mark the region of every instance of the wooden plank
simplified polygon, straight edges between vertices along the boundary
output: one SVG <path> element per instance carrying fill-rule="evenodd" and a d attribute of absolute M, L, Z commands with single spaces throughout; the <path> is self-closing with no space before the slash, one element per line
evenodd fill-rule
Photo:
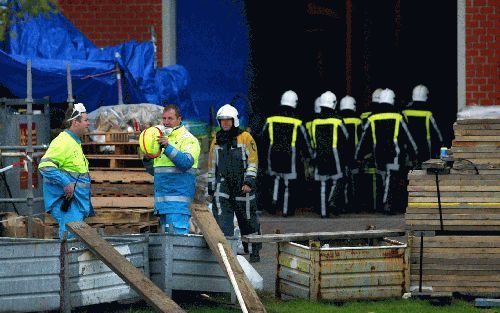
<path fill-rule="evenodd" d="M 462 202 L 483 203 L 498 202 L 498 198 L 496 197 L 485 197 L 481 198 L 471 197 L 462 197 L 456 196 L 458 197 L 441 197 L 440 200 L 442 203 L 445 202 L 453 202 L 451 203 Z M 408 202 L 433 202 L 437 203 L 438 201 L 437 196 L 435 197 L 410 197 L 408 198 Z"/>
<path fill-rule="evenodd" d="M 456 137 L 457 136 L 500 136 L 500 129 L 487 130 L 483 129 L 478 130 L 476 129 L 455 129 L 454 133 Z"/>
<path fill-rule="evenodd" d="M 91 171 L 90 174 L 93 184 L 95 182 L 110 182 L 133 183 L 148 183 L 153 184 L 154 180 L 154 177 L 148 173 L 144 171 L 140 172 L 135 172 L 137 171 L 132 172 L 123 170 L 117 171 L 109 171 L 98 170 L 94 171 Z"/>
<path fill-rule="evenodd" d="M 110 208 L 114 207 L 119 208 L 154 208 L 154 197 L 92 197 L 92 204 L 94 208 Z"/>
<path fill-rule="evenodd" d="M 453 128 L 455 130 L 466 130 L 470 129 L 479 130 L 491 130 L 500 129 L 500 124 L 480 123 L 482 124 L 460 124 L 454 123 Z"/>
<path fill-rule="evenodd" d="M 479 124 L 500 124 L 500 119 L 491 119 L 484 118 L 480 119 L 458 119 L 455 123 L 459 125 Z"/>
<path fill-rule="evenodd" d="M 101 196 L 134 197 L 146 197 L 154 195 L 154 188 L 153 184 L 147 184 L 129 183 L 125 184 L 119 183 L 120 184 L 114 183 L 105 182 L 101 183 L 92 183 L 91 186 L 92 196 Z"/>
<path fill-rule="evenodd" d="M 476 152 L 482 153 L 491 152 L 497 152 L 498 150 L 498 148 L 494 146 L 484 146 L 470 147 L 466 147 L 452 146 L 451 149 L 452 153 L 459 152 L 473 153 Z"/>
<path fill-rule="evenodd" d="M 452 147 L 482 147 L 487 146 L 500 147 L 500 142 L 498 141 L 481 141 L 483 142 L 477 141 L 466 141 L 460 140 L 454 139 L 456 140 L 452 140 Z"/>
<path fill-rule="evenodd" d="M 191 204 L 191 212 L 201 230 L 208 245 L 209 246 L 221 267 L 227 274 L 224 263 L 218 249 L 218 244 L 221 243 L 224 247 L 231 267 L 234 273 L 235 278 L 249 312 L 266 312 L 266 310 L 245 274 L 241 266 L 231 251 L 231 248 L 212 214 L 204 204 Z"/>
<path fill-rule="evenodd" d="M 468 186 L 464 184 L 460 186 L 448 185 L 439 186 L 440 192 L 451 192 L 455 191 L 462 192 L 482 192 L 489 191 L 500 192 L 500 181 L 491 181 L 499 184 L 475 186 Z M 406 189 L 410 192 L 437 192 L 437 187 L 434 185 L 409 185 Z"/>
<path fill-rule="evenodd" d="M 453 152 L 453 158 L 456 159 L 500 159 L 500 153 L 496 152 Z"/>
<path fill-rule="evenodd" d="M 469 214 L 443 214 L 443 219 L 447 221 L 450 220 L 496 220 L 500 222 L 500 210 L 497 214 L 476 214 L 472 212 Z M 439 220 L 439 212 L 433 212 L 436 214 L 410 214 L 406 213 L 405 217 L 409 220 Z"/>
<path fill-rule="evenodd" d="M 83 241 L 92 252 L 97 257 L 126 282 L 151 305 L 159 312 L 185 312 L 184 310 L 162 292 L 163 291 L 150 280 L 138 269 L 134 266 L 123 256 L 109 244 L 98 235 L 95 229 L 83 222 L 72 222 L 67 224 L 67 229 Z"/>
<path fill-rule="evenodd" d="M 466 209 L 475 208 L 473 209 L 490 208 L 488 209 L 500 208 L 500 202 L 471 203 L 473 202 L 446 202 L 441 204 L 442 208 L 449 208 Z M 409 202 L 407 207 L 414 208 L 438 208 L 438 204 L 437 199 L 436 201 L 426 202 Z"/>
<path fill-rule="evenodd" d="M 476 191 L 472 192 L 454 191 L 440 191 L 441 199 L 446 198 L 470 198 L 468 197 L 476 198 L 480 197 L 481 198 L 491 198 L 495 199 L 496 198 L 499 203 L 500 201 L 500 193 L 495 191 Z M 409 191 L 409 197 L 430 197 L 437 196 L 437 192 L 433 191 Z"/>
<path fill-rule="evenodd" d="M 318 241 L 336 239 L 363 239 L 405 236 L 405 230 L 385 230 L 380 230 L 353 231 L 333 232 L 322 232 L 300 233 L 274 234 L 252 235 L 247 235 L 242 237 L 242 241 L 251 243 L 264 242 L 276 242 L 305 241 L 314 240 Z"/>
<path fill-rule="evenodd" d="M 107 154 L 89 154 L 85 155 L 87 159 L 94 159 L 113 160 L 140 160 L 140 159 L 139 155 L 132 155 L 123 154 L 119 155 Z"/>

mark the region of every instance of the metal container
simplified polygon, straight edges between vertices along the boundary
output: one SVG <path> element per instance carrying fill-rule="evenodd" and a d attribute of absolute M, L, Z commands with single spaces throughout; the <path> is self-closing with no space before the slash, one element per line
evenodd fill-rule
<path fill-rule="evenodd" d="M 33 312 L 53 310 L 59 309 L 62 302 L 69 308 L 137 298 L 137 294 L 120 278 L 88 250 L 83 243 L 73 240 L 68 241 L 61 251 L 61 240 L 45 240 L 10 238 L 2 237 L 0 241 L 0 312 Z M 145 273 L 149 278 L 149 271 L 148 242 L 143 240 L 119 239 L 106 239 L 136 267 Z M 67 268 L 61 276 L 61 274 L 61 259 Z M 65 249 L 64 258 L 61 258 L 61 252 Z"/>
<path fill-rule="evenodd" d="M 308 245 L 291 242 L 279 242 L 278 248 L 277 297 L 287 297 L 303 298 L 314 300 L 347 301 L 397 298 L 402 296 L 409 288 L 409 268 L 407 246 L 403 243 L 391 240 L 374 240 L 367 239 L 352 241 L 338 241 L 327 243 L 312 240 Z"/>
<path fill-rule="evenodd" d="M 26 104 L 21 100 L 0 98 L 0 146 L 27 146 L 27 133 L 28 115 L 25 114 Z M 51 139 L 50 130 L 50 126 L 49 103 L 47 98 L 40 100 L 34 100 L 33 106 L 32 125 L 32 144 L 40 146 L 49 144 Z M 20 167 L 16 167 L 5 172 L 6 182 L 12 196 L 9 195 L 5 185 L 3 188 L 0 198 L 26 198 L 28 191 L 28 174 Z M 43 197 L 42 184 L 42 178 L 36 166 L 34 166 L 32 179 L 33 191 L 34 198 Z M 5 157 L 0 156 L 1 165 L 5 166 L 13 164 L 21 160 L 21 157 L 13 157 L 9 156 Z M 43 212 L 43 201 L 38 201 L 33 204 L 33 214 L 39 213 Z M 16 203 L 16 208 L 20 215 L 27 215 L 26 203 Z M 0 203 L 0 211 L 12 211 L 12 204 L 6 203 Z M 20 150 L 10 150 L 8 152 L 19 152 Z M 4 181 L 2 180 L 0 185 L 4 185 Z"/>

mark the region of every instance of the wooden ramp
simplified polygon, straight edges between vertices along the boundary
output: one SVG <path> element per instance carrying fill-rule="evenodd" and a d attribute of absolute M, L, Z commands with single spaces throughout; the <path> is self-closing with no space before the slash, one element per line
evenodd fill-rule
<path fill-rule="evenodd" d="M 224 235 L 220 229 L 212 214 L 205 205 L 199 204 L 191 204 L 191 212 L 203 234 L 206 241 L 221 267 L 227 274 L 227 271 L 223 260 L 219 251 L 218 244 L 222 244 L 226 253 L 230 266 L 233 271 L 236 281 L 241 293 L 246 306 L 249 312 L 266 312 L 265 308 L 259 298 L 256 292 L 253 288 L 236 258 L 231 252 L 231 248 L 228 243 Z"/>
<path fill-rule="evenodd" d="M 186 312 L 181 308 L 175 302 L 165 295 L 162 290 L 158 287 L 139 270 L 132 265 L 127 259 L 120 254 L 109 244 L 98 235 L 95 229 L 83 222 L 72 222 L 67 224 L 67 228 L 83 242 L 87 245 L 90 250 L 121 278 L 126 282 L 153 307 L 159 312 Z"/>

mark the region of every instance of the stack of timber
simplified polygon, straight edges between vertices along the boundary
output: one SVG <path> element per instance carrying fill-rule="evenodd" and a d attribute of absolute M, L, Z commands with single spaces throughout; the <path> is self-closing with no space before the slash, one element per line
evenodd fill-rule
<path fill-rule="evenodd" d="M 89 162 L 89 167 L 92 169 L 129 170 L 143 170 L 142 162 L 138 152 L 138 133 L 118 132 L 107 132 L 103 133 L 94 133 L 86 135 L 82 138 L 82 148 Z"/>
<path fill-rule="evenodd" d="M 455 161 L 453 168 L 457 170 L 463 170 L 473 172 L 477 171 L 481 174 L 500 174 L 500 119 L 467 119 L 465 120 L 458 120 L 454 125 L 455 140 L 453 141 L 451 150 Z"/>
<path fill-rule="evenodd" d="M 430 290 L 434 293 L 457 293 L 475 296 L 500 297 L 500 155 L 498 151 L 500 146 L 500 120 L 485 119 L 483 120 L 459 120 L 454 124 L 455 138 L 451 147 L 453 164 L 453 168 L 440 168 L 436 162 L 429 161 L 430 169 L 412 171 L 409 175 L 409 196 L 406 217 L 406 224 L 410 232 L 408 243 L 411 249 L 410 263 L 411 271 L 410 280 L 412 287 L 420 291 Z"/>

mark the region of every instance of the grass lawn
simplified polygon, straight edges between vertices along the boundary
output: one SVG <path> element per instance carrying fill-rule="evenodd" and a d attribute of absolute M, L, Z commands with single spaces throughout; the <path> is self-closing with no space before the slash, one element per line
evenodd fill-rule
<path fill-rule="evenodd" d="M 500 308 L 475 308 L 473 302 L 468 302 L 454 298 L 451 304 L 446 304 L 432 303 L 429 301 L 414 299 L 404 300 L 393 300 L 362 302 L 351 302 L 342 304 L 324 303 L 317 303 L 304 300 L 298 300 L 282 301 L 274 299 L 271 295 L 261 294 L 261 298 L 266 308 L 268 313 L 325 313 L 329 312 L 342 313 L 500 313 Z M 174 298 L 188 313 L 212 313 L 235 312 L 241 312 L 238 306 L 230 305 L 226 303 L 213 300 L 207 301 L 201 300 L 195 296 L 193 300 L 194 303 L 185 298 L 180 301 Z M 102 305 L 93 307 L 81 308 L 73 311 L 83 313 L 92 313 L 96 312 L 103 313 L 152 313 L 156 311 L 149 309 L 145 303 L 137 303 L 129 305 Z"/>

